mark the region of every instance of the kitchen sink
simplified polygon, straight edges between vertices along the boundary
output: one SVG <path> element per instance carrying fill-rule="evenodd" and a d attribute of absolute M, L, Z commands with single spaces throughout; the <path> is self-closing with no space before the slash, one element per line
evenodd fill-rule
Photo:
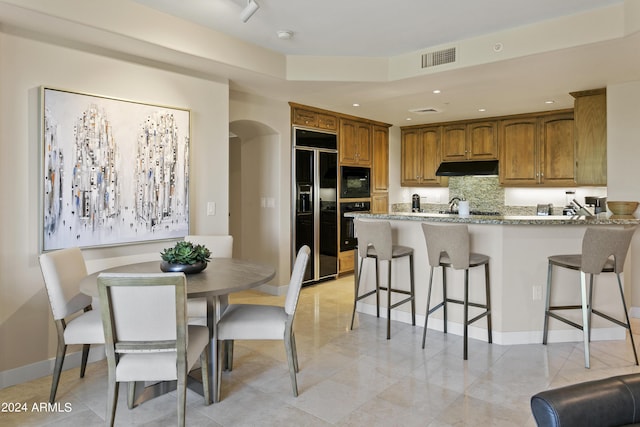
<path fill-rule="evenodd" d="M 495 216 L 500 216 L 501 214 L 500 212 L 494 211 L 484 211 L 472 210 L 468 213 L 471 215 Z M 446 214 L 457 215 L 459 211 L 451 210 L 442 210 L 438 212 L 441 214 Z"/>

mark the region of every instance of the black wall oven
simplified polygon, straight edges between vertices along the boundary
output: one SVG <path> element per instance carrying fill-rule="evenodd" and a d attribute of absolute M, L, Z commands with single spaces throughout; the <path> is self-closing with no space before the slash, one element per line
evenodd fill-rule
<path fill-rule="evenodd" d="M 351 212 L 370 212 L 370 202 L 344 202 L 340 204 L 340 233 L 341 238 L 340 245 L 340 251 L 344 251 L 353 250 L 357 245 L 357 239 L 355 235 L 355 230 L 353 220 L 355 219 L 351 217 L 345 217 L 344 213 Z"/>
<path fill-rule="evenodd" d="M 341 172 L 340 189 L 342 198 L 366 198 L 370 197 L 370 168 L 346 166 L 342 166 L 340 172 Z"/>

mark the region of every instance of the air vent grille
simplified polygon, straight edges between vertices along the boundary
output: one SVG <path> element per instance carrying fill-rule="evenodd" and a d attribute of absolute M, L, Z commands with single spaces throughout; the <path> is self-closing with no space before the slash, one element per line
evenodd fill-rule
<path fill-rule="evenodd" d="M 449 48 L 422 54 L 422 68 L 428 68 L 441 65 L 452 63 L 456 61 L 456 47 L 451 47 L 453 48 Z"/>
<path fill-rule="evenodd" d="M 432 107 L 424 107 L 420 108 L 410 109 L 409 111 L 413 113 L 422 114 L 433 113 L 437 113 L 441 112 L 437 109 Z"/>

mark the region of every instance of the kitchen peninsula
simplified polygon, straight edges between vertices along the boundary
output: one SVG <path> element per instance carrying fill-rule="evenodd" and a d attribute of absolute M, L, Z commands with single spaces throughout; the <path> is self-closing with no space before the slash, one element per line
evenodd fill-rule
<path fill-rule="evenodd" d="M 587 226 L 627 227 L 639 224 L 640 220 L 634 217 L 618 217 L 601 214 L 592 218 L 560 216 L 487 216 L 477 215 L 463 216 L 433 213 L 396 213 L 383 214 L 351 213 L 354 218 L 391 221 L 394 243 L 414 248 L 416 296 L 416 325 L 423 325 L 429 276 L 426 247 L 421 222 L 454 223 L 467 223 L 471 236 L 471 250 L 490 256 L 490 266 L 493 327 L 493 342 L 497 344 L 542 343 L 547 271 L 547 257 L 556 254 L 580 253 L 583 235 Z M 594 288 L 594 306 L 615 316 L 622 315 L 614 274 L 596 276 Z M 554 288 L 554 300 L 569 304 L 580 303 L 579 276 L 577 272 L 564 269 L 555 269 L 554 280 L 567 285 Z M 592 330 L 592 340 L 624 339 L 626 330 L 595 316 Z M 582 341 L 582 332 L 552 319 L 550 325 L 549 342 Z M 483 269 L 470 269 L 470 300 L 484 301 Z M 454 298 L 462 298 L 463 271 L 448 270 L 448 295 Z M 462 336 L 462 307 L 449 304 L 448 331 Z M 375 263 L 366 261 L 362 270 L 361 294 L 375 288 Z M 392 273 L 394 282 L 398 288 L 408 287 L 408 268 L 395 262 L 409 262 L 401 259 L 395 260 Z M 435 273 L 431 307 L 442 300 L 442 275 L 439 268 Z M 486 322 L 482 320 L 469 327 L 469 337 L 486 341 Z M 358 312 L 375 314 L 375 300 L 373 296 L 358 303 Z M 392 319 L 410 323 L 410 314 L 406 308 L 400 307 L 392 312 Z M 439 310 L 429 321 L 429 329 L 443 330 L 442 316 Z M 384 287 L 387 265 L 383 263 L 380 276 Z M 579 310 L 575 310 L 575 322 L 581 323 Z M 631 269 L 627 268 L 624 273 L 626 280 Z M 470 308 L 470 316 L 474 315 L 476 309 Z"/>

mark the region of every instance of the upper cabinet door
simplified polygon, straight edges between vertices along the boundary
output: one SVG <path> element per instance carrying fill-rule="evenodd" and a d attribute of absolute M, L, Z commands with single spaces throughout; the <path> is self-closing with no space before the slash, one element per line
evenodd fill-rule
<path fill-rule="evenodd" d="M 371 167 L 371 147 L 372 143 L 371 139 L 371 125 L 368 123 L 345 119 L 340 119 L 339 147 L 340 165 L 349 165 Z"/>
<path fill-rule="evenodd" d="M 486 122 L 476 122 L 467 124 L 467 158 L 471 160 L 493 160 L 498 158 L 498 142 L 497 121 L 488 121 Z"/>
<path fill-rule="evenodd" d="M 384 192 L 388 191 L 389 183 L 389 135 L 388 128 L 383 126 L 373 125 L 373 156 L 372 173 L 373 177 L 372 182 L 372 192 Z"/>
<path fill-rule="evenodd" d="M 453 125 L 447 125 L 442 127 L 442 140 L 441 144 L 442 160 L 445 161 L 463 161 L 469 159 L 468 154 L 466 138 L 466 124 L 455 124 Z"/>
<path fill-rule="evenodd" d="M 500 160 L 499 173 L 500 183 L 504 185 L 534 185 L 538 183 L 539 175 L 537 164 L 537 118 L 532 117 L 530 118 L 511 119 L 501 121 L 499 128 Z"/>
<path fill-rule="evenodd" d="M 574 173 L 574 122 L 572 113 L 568 113 L 544 117 L 540 118 L 540 157 L 541 161 L 540 170 L 540 183 L 547 185 L 557 185 L 561 186 L 570 185 L 575 186 Z"/>
<path fill-rule="evenodd" d="M 606 102 L 606 89 L 572 93 L 575 98 L 574 108 L 575 118 L 575 179 L 578 185 L 592 185 L 603 186 L 607 184 L 607 125 Z"/>

